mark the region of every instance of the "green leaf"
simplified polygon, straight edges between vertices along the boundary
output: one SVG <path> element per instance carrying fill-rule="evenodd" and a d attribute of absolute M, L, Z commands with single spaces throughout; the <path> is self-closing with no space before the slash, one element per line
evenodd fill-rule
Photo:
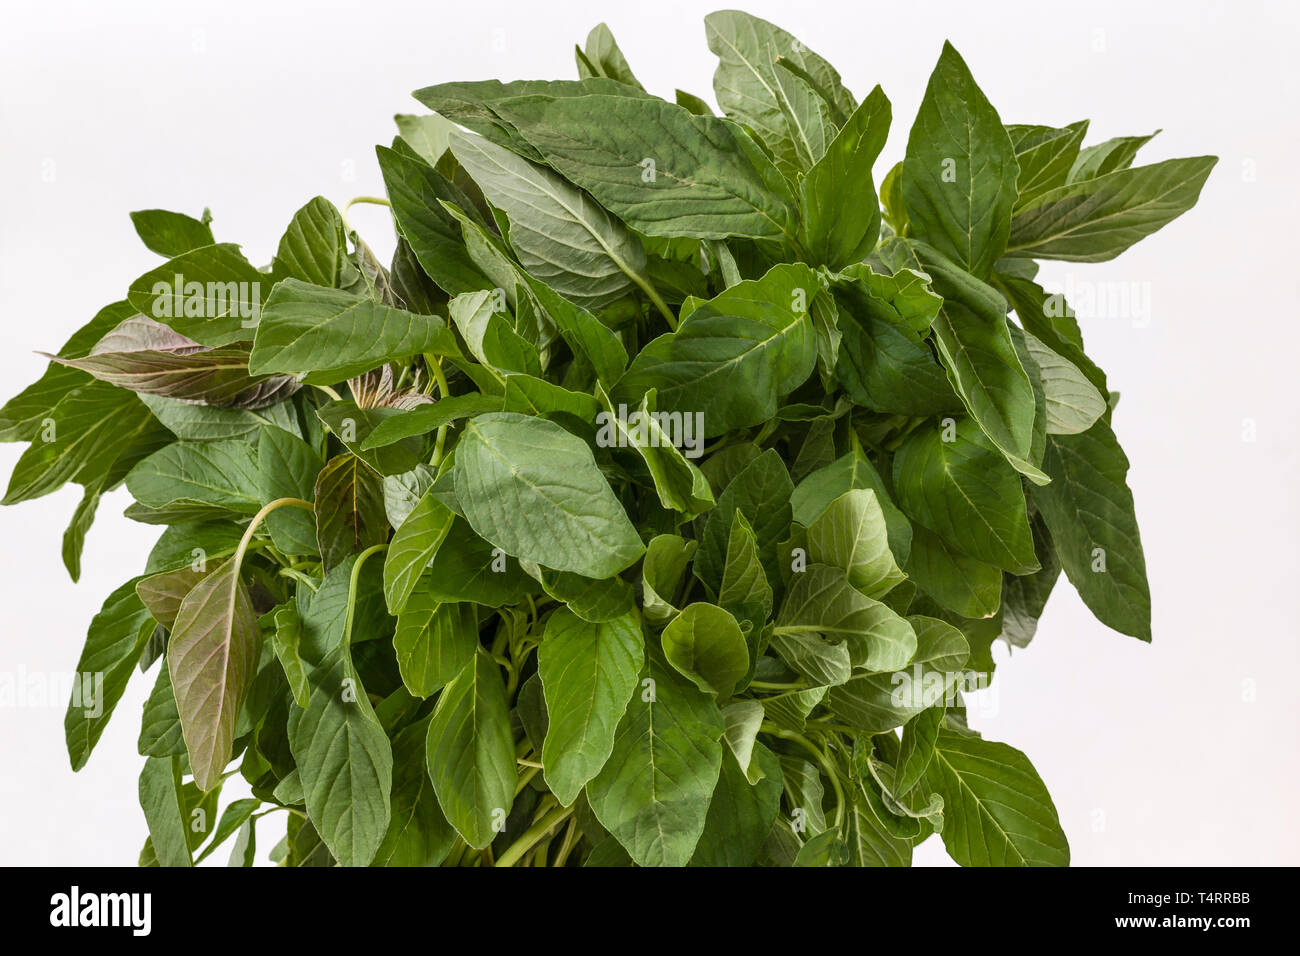
<path fill-rule="evenodd" d="M 41 378 L 4 404 L 0 411 L 0 441 L 33 441 L 40 431 L 44 420 L 61 399 L 77 387 L 89 383 L 90 377 L 77 369 L 50 362 Z M 102 337 L 136 312 L 128 303 L 124 301 L 106 306 L 68 339 L 58 353 L 62 358 L 76 358 L 85 356 Z"/>
<path fill-rule="evenodd" d="M 398 114 L 393 116 L 402 141 L 413 150 L 430 166 L 436 166 L 447 151 L 450 133 L 456 128 L 455 124 L 435 113 L 426 115 Z"/>
<path fill-rule="evenodd" d="M 93 523 L 102 492 L 97 486 L 86 489 L 64 533 L 61 552 L 64 564 L 73 582 L 78 581 L 81 573 L 81 559 L 86 534 Z"/>
<path fill-rule="evenodd" d="M 1080 145 L 1090 123 L 1085 120 L 1060 128 L 1041 126 L 1018 125 L 1008 126 L 1007 131 L 1012 141 L 1019 170 L 1015 210 L 1018 211 L 1042 193 L 1065 184 L 1067 177 L 1079 154 Z"/>
<path fill-rule="evenodd" d="M 631 523 L 600 472 L 587 444 L 550 422 L 511 413 L 483 415 L 468 422 L 457 450 L 454 472 L 457 496 L 465 510 L 465 517 L 477 533 L 509 554 L 558 570 L 565 570 L 599 579 L 619 573 L 642 555 L 644 548 Z"/>
<path fill-rule="evenodd" d="M 753 784 L 766 776 L 770 766 L 761 759 L 755 759 L 756 753 L 762 753 L 756 750 L 756 738 L 765 715 L 764 706 L 760 701 L 752 699 L 740 699 L 732 702 L 722 709 L 725 726 L 724 737 L 736 761 L 749 783 Z"/>
<path fill-rule="evenodd" d="M 1066 182 L 1073 183 L 1097 178 L 1111 172 L 1131 166 L 1138 150 L 1161 131 L 1144 136 L 1116 137 L 1081 150 L 1072 165 Z"/>
<path fill-rule="evenodd" d="M 168 648 L 167 661 L 194 780 L 205 792 L 220 784 L 222 771 L 231 758 L 237 719 L 252 682 L 261 648 L 261 632 L 247 591 L 239 578 L 239 568 L 232 558 L 213 570 L 188 593 L 179 607 Z"/>
<path fill-rule="evenodd" d="M 64 720 L 66 743 L 73 770 L 80 770 L 86 763 L 124 691 L 142 651 L 153 632 L 154 621 L 136 593 L 137 579 L 132 579 L 111 593 L 92 621 L 75 671 L 73 689 Z"/>
<path fill-rule="evenodd" d="M 945 822 L 942 836 L 949 853 L 962 866 L 1068 866 L 1070 851 L 1055 808 L 1041 779 L 1023 753 L 1007 745 L 943 730 L 939 731 L 934 758 L 926 773 L 926 784 L 944 798 Z"/>
<path fill-rule="evenodd" d="M 599 773 L 612 752 L 616 728 L 637 685 L 644 661 L 644 647 L 639 618 L 634 611 L 600 624 L 587 623 L 563 607 L 548 617 L 545 633 L 538 651 L 538 668 L 544 693 L 548 726 L 542 751 L 545 781 L 562 805 L 571 805 L 587 782 Z"/>
<path fill-rule="evenodd" d="M 380 147 L 375 149 L 398 229 L 409 245 L 424 272 L 447 294 L 453 295 L 494 286 L 475 263 L 465 245 L 460 224 L 443 206 L 442 202 L 469 204 L 459 189 L 429 165 L 404 153 Z"/>
<path fill-rule="evenodd" d="M 711 798 L 721 770 L 723 719 L 712 699 L 676 673 L 654 652 L 649 653 L 639 684 L 616 730 L 613 751 L 601 772 L 586 785 L 587 798 L 596 817 L 640 866 L 683 866 L 688 862 L 704 828 Z"/>
<path fill-rule="evenodd" d="M 262 427 L 275 427 L 297 435 L 299 429 L 294 403 L 283 402 L 255 411 L 238 408 L 219 408 L 192 404 L 164 397 L 141 394 L 139 398 L 148 408 L 156 419 L 179 439 L 190 441 L 214 441 L 232 439 L 253 440 Z"/>
<path fill-rule="evenodd" d="M 502 397 L 473 393 L 447 397 L 431 404 L 424 404 L 383 419 L 361 440 L 360 449 L 366 451 L 430 433 L 447 424 L 484 413 L 502 410 Z"/>
<path fill-rule="evenodd" d="M 877 673 L 893 671 L 903 667 L 912 657 L 917 648 L 917 640 L 910 624 L 887 606 L 864 595 L 850 584 L 842 570 L 821 565 L 809 565 L 805 571 L 794 575 L 777 619 L 774 636 L 816 635 L 833 644 L 844 643 L 853 666 Z"/>
<path fill-rule="evenodd" d="M 515 604 L 538 590 L 533 581 L 525 574 L 516 561 L 509 560 L 505 552 L 495 547 L 474 532 L 467 522 L 458 518 L 435 556 L 429 573 L 416 588 L 426 587 L 433 598 L 444 601 L 467 601 L 490 607 Z"/>
<path fill-rule="evenodd" d="M 632 446 L 640 456 L 649 472 L 660 503 L 666 508 L 693 515 L 709 510 L 715 503 L 707 478 L 685 455 L 674 442 L 672 431 L 677 430 L 679 442 L 693 446 L 696 454 L 702 451 L 703 436 L 694 428 L 694 420 L 686 414 L 657 413 L 657 393 L 652 388 L 643 395 L 639 408 L 628 416 L 625 405 L 616 409 L 602 390 L 604 409 L 596 413 L 595 420 L 598 426 L 597 443 L 603 447 Z"/>
<path fill-rule="evenodd" d="M 662 534 L 652 539 L 648 545 L 642 565 L 641 576 L 643 613 L 653 625 L 661 626 L 677 614 L 679 609 L 673 604 L 682 579 L 698 546 L 697 542 L 688 540 L 678 535 Z"/>
<path fill-rule="evenodd" d="M 428 566 L 451 528 L 455 515 L 436 498 L 432 488 L 425 494 L 395 533 L 385 556 L 384 573 L 384 592 L 390 613 L 399 614 L 405 606 L 420 576 Z"/>
<path fill-rule="evenodd" d="M 761 150 L 740 128 L 725 120 L 693 114 L 681 107 L 659 100 L 622 95 L 597 94 L 568 97 L 523 96 L 495 103 L 494 112 L 512 124 L 548 163 L 634 229 L 648 236 L 790 238 L 796 233 L 797 203 L 784 179 Z"/>
<path fill-rule="evenodd" d="M 885 516 L 873 490 L 856 488 L 838 497 L 807 527 L 807 547 L 810 561 L 842 569 L 846 572 L 850 584 L 870 598 L 880 598 L 905 578 L 890 551 Z"/>
<path fill-rule="evenodd" d="M 330 384 L 361 373 L 387 362 L 416 354 L 459 355 L 454 335 L 441 318 L 410 313 L 349 292 L 311 285 L 289 277 L 276 285 L 264 306 L 249 364 L 249 371 L 257 375 L 278 372 L 295 375 L 308 384 Z"/>
<path fill-rule="evenodd" d="M 392 741 L 393 771 L 389 826 L 372 864 L 393 867 L 436 866 L 444 861 L 456 839 L 456 833 L 442 814 L 426 767 L 425 750 L 430 717 L 405 727 Z"/>
<path fill-rule="evenodd" d="M 999 569 L 958 552 L 937 535 L 920 525 L 914 525 L 912 547 L 905 569 L 921 590 L 943 606 L 965 617 L 980 618 L 993 615 L 999 608 L 1001 600 L 1002 575 Z"/>
<path fill-rule="evenodd" d="M 732 752 L 724 754 L 720 775 L 711 800 L 705 826 L 690 862 L 694 866 L 753 866 L 779 813 L 782 782 L 780 762 L 773 753 L 761 744 L 754 744 L 753 763 L 763 776 L 751 783 Z"/>
<path fill-rule="evenodd" d="M 836 283 L 835 299 L 841 318 L 839 325 L 842 341 L 835 370 L 838 383 L 856 404 L 875 411 L 913 416 L 925 416 L 952 411 L 961 404 L 940 365 L 918 332 L 910 328 L 894 307 L 882 300 L 862 281 Z"/>
<path fill-rule="evenodd" d="M 660 336 L 642 349 L 615 390 L 614 400 L 636 404 L 648 389 L 656 388 L 660 410 L 701 415 L 705 437 L 715 437 L 731 430 L 761 423 L 774 416 L 780 399 L 792 392 L 811 375 L 817 356 L 815 334 L 806 308 L 820 287 L 818 277 L 804 264 L 786 264 L 773 267 L 762 279 L 742 281 L 684 315 L 677 331 Z"/>
<path fill-rule="evenodd" d="M 667 625 L 661 636 L 665 658 L 678 672 L 688 678 L 702 690 L 724 700 L 731 696 L 737 684 L 749 671 L 750 655 L 744 636 L 734 617 L 724 609 L 708 603 L 697 602 L 689 605 Z"/>
<path fill-rule="evenodd" d="M 509 100 L 526 97 L 576 97 L 596 93 L 618 96 L 642 97 L 642 92 L 623 83 L 605 78 L 592 77 L 576 81 L 554 80 L 523 80 L 504 83 L 494 80 L 444 83 L 414 91 L 414 98 L 454 123 L 472 130 L 531 159 L 542 160 L 535 148 L 521 138 L 511 122 L 500 114 L 500 105 Z"/>
<path fill-rule="evenodd" d="M 311 673 L 313 687 L 307 709 L 292 705 L 288 725 L 288 741 L 301 778 L 308 816 L 336 860 L 343 866 L 364 866 L 372 862 L 386 834 L 390 820 L 390 797 L 394 765 L 392 748 L 353 667 L 348 648 L 340 646 Z"/>
<path fill-rule="evenodd" d="M 151 757 L 146 760 L 139 779 L 139 800 L 149 828 L 150 840 L 160 866 L 171 867 L 190 867 L 193 863 L 187 837 L 188 823 L 181 791 L 180 761 L 173 757 Z"/>
<path fill-rule="evenodd" d="M 754 533 L 768 582 L 780 581 L 778 546 L 788 535 L 791 519 L 790 500 L 793 486 L 781 456 L 773 449 L 768 449 L 752 461 L 732 479 L 718 499 L 718 504 L 708 515 L 700 541 L 700 549 L 695 561 L 695 574 L 716 592 L 721 585 L 734 515 L 737 510 L 744 514 Z"/>
<path fill-rule="evenodd" d="M 876 820 L 865 796 L 859 790 L 852 794 L 852 803 L 849 814 L 849 847 L 852 864 L 861 867 L 899 867 L 910 866 L 912 861 L 912 847 L 909 841 L 896 838 L 885 830 Z"/>
<path fill-rule="evenodd" d="M 1046 430 L 1048 434 L 1077 434 L 1088 430 L 1107 410 L 1107 401 L 1081 370 L 1029 332 L 1024 332 L 1025 344 L 1038 367 L 1046 402 Z"/>
<path fill-rule="evenodd" d="M 800 202 L 802 214 L 801 238 L 814 263 L 836 268 L 860 261 L 873 249 L 879 232 L 880 212 L 871 170 L 886 139 L 891 119 L 891 107 L 881 88 L 877 85 L 854 113 L 800 183 Z"/>
<path fill-rule="evenodd" d="M 1103 624 L 1148 642 L 1151 638 L 1149 585 L 1132 496 L 1126 478 L 1129 462 L 1105 419 L 1098 420 L 1086 433 L 1050 436 L 1043 468 L 1053 477 L 1053 484 L 1033 490 L 1033 500 L 1051 533 L 1062 566 L 1084 602 Z"/>
<path fill-rule="evenodd" d="M 197 220 L 185 214 L 161 209 L 150 209 L 131 212 L 130 217 L 138 235 L 146 247 L 160 255 L 171 258 L 201 247 L 215 243 L 210 226 L 211 217 L 205 209 L 203 219 Z"/>
<path fill-rule="evenodd" d="M 517 333 L 508 314 L 498 302 L 500 294 L 492 290 L 458 295 L 451 300 L 449 307 L 451 319 L 465 340 L 472 355 L 485 366 L 495 372 L 517 372 L 541 375 L 541 363 L 536 347 Z"/>
<path fill-rule="evenodd" d="M 761 562 L 757 537 L 742 511 L 736 509 L 733 513 L 722 578 L 718 591 L 718 604 L 742 622 L 748 622 L 748 644 L 751 651 L 756 649 L 758 634 L 772 612 L 774 594 Z M 750 659 L 751 670 L 757 660 Z"/>
<path fill-rule="evenodd" d="M 968 556 L 1018 574 L 1033 572 L 1040 567 L 1034 551 L 1020 478 L 969 417 L 915 429 L 894 455 L 893 482 L 899 505 L 912 519 L 940 535 L 947 543 Z"/>
<path fill-rule="evenodd" d="M 477 849 L 487 846 L 496 835 L 498 825 L 503 825 L 513 803 L 517 778 L 514 745 L 504 685 L 498 667 L 486 651 L 479 648 L 461 673 L 441 692 L 428 729 L 426 754 L 429 773 L 443 813 L 468 845 Z"/>
<path fill-rule="evenodd" d="M 32 443 L 15 464 L 2 504 L 9 505 L 41 497 L 74 480 L 87 488 L 98 486 L 109 477 L 120 480 L 120 473 L 168 440 L 170 435 L 158 426 L 147 408 L 132 393 L 105 383 L 93 382 L 72 388 L 46 411 L 31 439 Z"/>
<path fill-rule="evenodd" d="M 485 139 L 457 133 L 450 138 L 452 153 L 479 185 L 490 202 L 510 217 L 509 241 L 525 271 L 584 308 L 598 309 L 620 298 L 634 287 L 647 287 L 645 251 L 634 234 L 587 195 L 559 175 Z"/>
<path fill-rule="evenodd" d="M 182 335 L 202 345 L 215 348 L 253 339 L 260 311 L 272 284 L 272 278 L 253 267 L 234 244 L 224 243 L 196 248 L 178 255 L 141 276 L 131 283 L 127 299 L 137 313 L 167 325 Z"/>
<path fill-rule="evenodd" d="M 500 239 L 487 232 L 481 225 L 449 203 L 443 207 L 460 222 L 466 242 L 478 263 L 495 275 L 500 274 L 507 290 L 512 283 L 536 309 L 554 323 L 563 339 L 573 352 L 591 364 L 599 381 L 609 389 L 627 367 L 627 352 L 621 341 L 591 313 L 567 299 L 517 266 L 504 250 Z"/>
<path fill-rule="evenodd" d="M 457 676 L 471 660 L 478 645 L 478 624 L 475 606 L 471 603 L 438 601 L 427 586 L 431 571 L 426 572 L 399 614 L 393 643 L 403 683 L 412 694 L 422 698 L 431 696 Z"/>
<path fill-rule="evenodd" d="M 713 83 L 719 105 L 731 119 L 753 131 L 776 160 L 779 168 L 793 180 L 795 173 L 802 173 L 821 158 L 836 129 L 835 123 L 854 112 L 855 104 L 833 67 L 787 32 L 766 21 L 739 11 L 718 11 L 704 18 L 709 48 L 720 57 Z M 782 62 L 794 68 L 782 69 Z"/>
<path fill-rule="evenodd" d="M 944 722 L 946 707 L 942 705 L 934 705 L 922 711 L 907 721 L 903 728 L 895 780 L 895 794 L 904 795 L 920 781 L 933 758 L 938 734 Z"/>
<path fill-rule="evenodd" d="M 208 857 L 216 848 L 237 831 L 241 830 L 248 822 L 253 813 L 261 806 L 261 801 L 256 799 L 240 799 L 231 802 L 223 812 L 210 841 L 196 859 L 196 863 Z M 238 853 L 237 849 L 232 855 L 232 862 Z"/>
<path fill-rule="evenodd" d="M 580 70 L 585 66 L 592 67 L 592 75 L 604 77 L 624 83 L 637 89 L 642 89 L 641 84 L 637 81 L 616 42 L 612 33 L 606 24 L 600 23 L 589 32 L 585 47 L 579 60 Z"/>
<path fill-rule="evenodd" d="M 295 603 L 287 603 L 275 608 L 273 639 L 274 650 L 288 681 L 294 700 L 299 707 L 307 708 L 310 698 L 310 681 L 306 666 L 300 655 L 300 644 L 302 637 L 302 622 Z"/>
<path fill-rule="evenodd" d="M 1218 157 L 1206 156 L 1171 160 L 1132 169 L 1119 169 L 1096 178 L 1071 183 L 1038 195 L 1012 222 L 1008 255 L 1095 263 L 1112 259 L 1144 237 L 1156 231 L 1194 206 Z"/>
<path fill-rule="evenodd" d="M 324 570 L 329 571 L 349 555 L 373 545 L 385 543 L 388 536 L 388 523 L 384 507 L 383 486 L 379 476 L 354 455 L 346 453 L 333 457 L 318 474 L 315 489 L 316 539 Z"/>
<path fill-rule="evenodd" d="M 319 196 L 314 198 L 296 212 L 279 244 L 272 266 L 272 271 L 277 280 L 289 277 L 319 286 L 334 288 L 345 288 L 356 284 L 361 278 L 348 256 L 346 241 L 346 227 L 341 215 L 332 203 Z"/>
<path fill-rule="evenodd" d="M 912 533 L 909 521 L 897 507 L 883 479 L 858 447 L 828 465 L 804 477 L 790 497 L 794 521 L 806 527 L 811 526 L 833 501 L 846 492 L 857 489 L 869 489 L 873 491 L 886 523 L 889 547 L 896 560 L 905 563 L 910 552 Z"/>
<path fill-rule="evenodd" d="M 1076 366 L 1102 395 L 1108 395 L 1106 376 L 1084 353 L 1081 334 L 1072 312 L 1062 296 L 1058 294 L 1050 296 L 1039 286 L 1030 280 L 1002 274 L 998 276 L 999 285 L 1006 291 L 1022 326 L 1050 348 Z"/>
<path fill-rule="evenodd" d="M 987 276 L 1007 245 L 1018 172 L 1013 145 L 997 113 L 976 84 L 963 59 L 947 41 L 932 74 L 908 140 L 902 175 L 902 189 L 913 233 L 978 276 Z"/>
<path fill-rule="evenodd" d="M 251 515 L 260 509 L 261 500 L 257 453 L 248 443 L 240 441 L 176 442 L 165 447 L 139 462 L 126 476 L 127 489 L 140 504 L 150 508 L 160 509 L 169 507 L 190 509 L 200 516 L 212 511 Z"/>
<path fill-rule="evenodd" d="M 159 670 L 154 687 L 145 705 L 142 717 L 141 728 L 137 743 L 137 751 L 143 756 L 159 757 L 178 756 L 186 753 L 182 730 L 168 667 L 164 665 Z"/>
<path fill-rule="evenodd" d="M 627 614 L 636 605 L 635 594 L 631 584 L 620 577 L 596 580 L 568 572 L 557 572 L 522 561 L 521 566 L 529 576 L 538 581 L 547 595 L 566 604 L 579 617 L 592 623 L 604 623 Z"/>
<path fill-rule="evenodd" d="M 1040 558 L 1043 568 L 1031 575 L 1020 576 L 1004 575 L 1002 614 L 1002 635 L 1012 647 L 1026 647 L 1036 632 L 1038 620 L 1044 611 L 1048 598 L 1060 574 L 1061 568 L 1055 546 L 1041 514 L 1035 513 L 1031 521 L 1036 553 Z"/>
<path fill-rule="evenodd" d="M 870 734 L 882 733 L 904 725 L 917 714 L 945 701 L 955 693 L 955 688 L 969 657 L 969 645 L 960 630 L 939 619 L 913 615 L 906 620 L 915 633 L 916 649 L 907 669 L 890 674 L 874 674 L 856 677 L 841 685 L 831 688 L 827 700 L 830 709 L 839 719 L 858 730 Z"/>
<path fill-rule="evenodd" d="M 926 268 L 934 279 L 934 288 L 946 299 L 933 325 L 933 338 L 950 382 L 975 420 L 1016 469 L 1036 483 L 1045 482 L 1046 476 L 1030 463 L 1035 417 L 1035 396 L 1033 386 L 1020 361 L 1008 329 L 1005 304 L 1000 293 L 922 248 Z"/>
<path fill-rule="evenodd" d="M 265 427 L 258 434 L 257 464 L 259 500 L 262 505 L 287 497 L 310 501 L 314 500 L 316 480 L 324 465 L 316 451 L 303 440 L 277 427 Z M 285 555 L 319 555 L 313 514 L 298 507 L 280 507 L 267 514 L 264 521 L 273 543 Z"/>

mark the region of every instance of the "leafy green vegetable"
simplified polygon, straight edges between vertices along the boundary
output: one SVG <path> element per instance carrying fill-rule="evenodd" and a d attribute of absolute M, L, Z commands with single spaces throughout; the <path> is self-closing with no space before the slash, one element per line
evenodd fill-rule
<path fill-rule="evenodd" d="M 718 111 L 690 92 L 649 93 L 603 23 L 575 51 L 578 79 L 440 83 L 415 94 L 434 113 L 396 116 L 398 136 L 376 150 L 398 243 L 384 264 L 329 200 L 316 196 L 296 210 L 265 269 L 213 234 L 211 218 L 155 209 L 131 213 L 143 244 L 165 258 L 64 342 L 41 378 L 0 408 L 0 440 L 25 442 L 3 500 L 12 505 L 80 483 L 61 553 L 74 580 L 97 508 L 121 484 L 133 498 L 126 515 L 164 528 L 142 571 L 108 596 L 85 638 L 64 726 L 72 768 L 84 767 L 135 670 L 158 666 L 141 718 L 139 799 L 149 833 L 141 865 L 192 866 L 229 842 L 231 865 L 253 865 L 261 816 L 285 812 L 288 834 L 270 857 L 282 865 L 909 866 L 916 844 L 937 834 L 960 865 L 1065 865 L 1069 843 L 1042 780 L 1023 753 L 971 730 L 962 695 L 994 677 L 993 640 L 1027 646 L 1062 572 L 1103 624 L 1152 640 L 1145 562 L 1110 390 L 1068 302 L 1037 284 L 1035 260 L 1106 261 L 1192 207 L 1216 160 L 1207 156 L 1132 165 L 1150 135 L 1083 145 L 1090 125 L 1004 124 L 954 47 L 944 44 L 897 166 L 876 170 L 893 114 L 880 86 L 858 101 L 829 63 L 780 27 L 736 10 L 706 18 Z M 236 773 L 254 794 L 219 808 L 224 780 Z"/>

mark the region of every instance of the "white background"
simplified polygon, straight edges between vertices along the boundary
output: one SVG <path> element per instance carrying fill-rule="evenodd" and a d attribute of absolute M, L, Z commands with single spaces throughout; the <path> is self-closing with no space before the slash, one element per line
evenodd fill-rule
<path fill-rule="evenodd" d="M 1150 295 L 1150 317 L 1104 314 L 1081 319 L 1089 348 L 1122 395 L 1114 425 L 1128 452 L 1153 594 L 1155 639 L 1150 647 L 1097 625 L 1065 582 L 1056 588 L 1034 643 L 997 669 L 995 710 L 973 719 L 985 735 L 1025 750 L 1053 794 L 1077 864 L 1297 864 L 1297 515 L 1297 161 L 1297 5 L 1290 3 L 750 3 L 746 9 L 780 23 L 835 64 L 859 97 L 879 81 L 894 104 L 895 127 L 877 174 L 900 158 L 912 117 L 945 37 L 955 44 L 1005 121 L 1059 125 L 1091 117 L 1090 141 L 1164 128 L 1141 160 L 1213 153 L 1222 157 L 1195 210 L 1110 264 L 1044 267 L 1044 279 L 1102 290 L 1135 287 Z M 217 240 L 241 242 L 253 262 L 267 262 L 294 209 L 318 193 L 341 205 L 353 195 L 383 193 L 371 146 L 392 139 L 391 114 L 421 111 L 410 90 L 448 80 L 573 77 L 572 48 L 598 20 L 607 20 L 643 84 L 663 96 L 680 87 L 710 99 L 713 65 L 701 23 L 710 3 L 469 2 L 5 3 L 0 40 L 0 395 L 7 398 L 43 371 L 34 349 L 52 350 L 158 260 L 137 242 L 126 212 L 140 208 L 213 209 Z M 138 717 L 153 677 L 134 680 L 87 768 L 69 771 L 62 734 L 63 704 L 0 708 L 0 864 L 133 864 L 146 832 L 136 801 Z M 73 669 L 89 619 L 114 586 L 139 571 L 158 530 L 123 519 L 124 491 L 107 498 L 86 544 L 84 580 L 74 587 L 59 562 L 60 535 L 81 491 L 73 487 L 0 513 L 0 673 L 48 675 Z M 385 210 L 360 206 L 352 218 L 377 251 L 392 249 Z M 937 838 L 918 850 L 918 863 L 947 860 Z M 0 470 L 6 478 L 22 446 L 0 446 Z M 268 827 L 258 845 L 263 856 L 276 839 Z"/>

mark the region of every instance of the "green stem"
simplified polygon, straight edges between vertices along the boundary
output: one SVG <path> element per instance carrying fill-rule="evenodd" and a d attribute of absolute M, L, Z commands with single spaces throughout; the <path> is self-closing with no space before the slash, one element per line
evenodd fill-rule
<path fill-rule="evenodd" d="M 316 385 L 314 387 L 328 395 L 333 401 L 342 401 L 341 397 L 331 386 L 323 385 Z"/>
<path fill-rule="evenodd" d="M 314 593 L 319 590 L 319 584 L 313 579 L 307 575 L 293 568 L 281 568 L 278 572 L 280 576 L 293 579 L 307 587 Z"/>
<path fill-rule="evenodd" d="M 566 832 L 564 839 L 553 863 L 553 867 L 560 867 L 564 866 L 571 851 L 577 842 L 577 819 L 576 817 L 571 820 Z"/>
<path fill-rule="evenodd" d="M 517 796 L 540 771 L 540 765 L 530 765 L 525 768 L 523 773 L 519 775 L 515 792 Z"/>
<path fill-rule="evenodd" d="M 425 354 L 426 362 L 438 387 L 440 399 L 446 399 L 449 395 L 449 387 L 442 368 L 441 359 L 436 356 Z M 443 457 L 448 426 L 445 424 L 438 427 L 431 465 L 436 468 L 440 465 Z"/>
<path fill-rule="evenodd" d="M 387 543 L 374 545 L 364 550 L 358 555 L 352 568 L 349 583 L 347 606 L 343 644 L 345 648 L 350 648 L 352 628 L 354 622 L 356 601 L 360 571 L 364 563 L 371 555 L 387 549 Z"/>
<path fill-rule="evenodd" d="M 499 867 L 509 867 L 516 863 L 551 830 L 570 816 L 574 811 L 573 807 L 557 807 L 530 828 L 498 858 L 495 865 Z"/>
<path fill-rule="evenodd" d="M 809 689 L 807 683 L 803 681 L 791 682 L 790 683 L 768 682 L 755 680 L 750 682 L 749 687 L 758 690 L 789 691 L 799 691 Z"/>
<path fill-rule="evenodd" d="M 769 722 L 763 722 L 760 726 L 760 731 L 796 744 L 813 756 L 830 780 L 836 798 L 835 827 L 838 829 L 842 827 L 846 812 L 845 796 L 835 766 L 821 749 L 817 747 L 800 734 L 781 728 Z"/>
<path fill-rule="evenodd" d="M 646 279 L 634 273 L 628 273 L 632 279 L 648 297 L 665 319 L 672 331 L 676 331 L 678 325 L 677 318 L 650 282 Z"/>
<path fill-rule="evenodd" d="M 310 503 L 297 498 L 287 497 L 274 500 L 263 507 L 253 516 L 240 541 L 233 558 L 233 566 L 237 575 L 257 529 L 269 513 L 282 506 L 290 506 L 303 508 L 309 511 L 314 511 L 314 506 Z"/>

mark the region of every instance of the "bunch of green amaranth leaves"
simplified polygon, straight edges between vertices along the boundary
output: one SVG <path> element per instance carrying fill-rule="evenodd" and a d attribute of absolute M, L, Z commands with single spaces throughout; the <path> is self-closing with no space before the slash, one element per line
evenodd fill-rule
<path fill-rule="evenodd" d="M 12 505 L 77 481 L 86 490 L 63 540 L 72 577 L 100 496 L 125 482 L 131 518 L 165 527 L 142 572 L 110 595 L 91 624 L 65 729 L 73 767 L 85 764 L 135 669 L 157 668 L 142 721 L 140 799 L 150 832 L 141 863 L 188 866 L 234 836 L 232 863 L 252 863 L 257 819 L 287 810 L 288 835 L 269 855 L 285 865 L 907 865 L 915 845 L 936 832 L 961 865 L 1066 864 L 1069 846 L 1045 786 L 1023 753 L 968 728 L 962 695 L 990 680 L 994 639 L 1025 646 L 1061 569 L 1102 623 L 1149 641 L 1149 594 L 1124 455 L 1109 425 L 1114 399 L 1065 302 L 1036 285 L 1034 260 L 1107 261 L 1192 206 L 1215 160 L 1209 156 L 1131 167 L 1144 135 L 1081 147 L 1087 126 L 1004 125 L 953 48 L 945 44 L 899 163 L 877 185 L 872 172 L 891 120 L 879 86 L 859 103 L 829 64 L 769 22 L 723 11 L 706 19 L 721 118 L 687 92 L 670 102 L 644 92 L 603 24 L 577 53 L 580 80 L 446 83 L 415 93 L 434 114 L 397 117 L 401 136 L 377 151 L 399 240 L 387 269 L 324 198 L 296 213 L 270 266 L 257 269 L 203 220 L 155 209 L 132 216 L 146 246 L 168 258 L 70 339 L 42 378 L 3 408 L 3 438 L 28 441 L 3 501 Z M 236 773 L 255 794 L 218 809 L 222 782 Z"/>

